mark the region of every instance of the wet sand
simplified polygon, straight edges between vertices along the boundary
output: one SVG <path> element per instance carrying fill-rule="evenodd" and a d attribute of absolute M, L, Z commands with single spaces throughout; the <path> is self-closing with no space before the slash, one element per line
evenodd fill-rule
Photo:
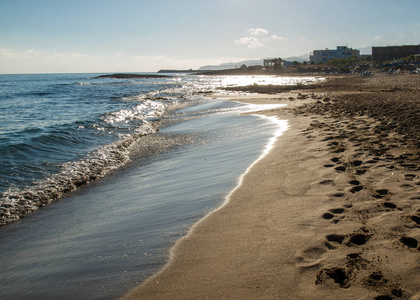
<path fill-rule="evenodd" d="M 231 192 L 225 204 L 196 224 L 185 238 L 180 239 L 172 250 L 170 261 L 163 270 L 126 295 L 125 299 L 392 299 L 420 299 L 420 173 L 419 138 L 420 77 L 415 75 L 382 76 L 378 75 L 371 78 L 349 77 L 333 78 L 314 89 L 288 91 L 267 95 L 236 96 L 234 100 L 255 103 L 285 103 L 287 107 L 259 113 L 289 121 L 290 128 L 279 137 L 271 151 L 248 169 L 239 186 Z"/>

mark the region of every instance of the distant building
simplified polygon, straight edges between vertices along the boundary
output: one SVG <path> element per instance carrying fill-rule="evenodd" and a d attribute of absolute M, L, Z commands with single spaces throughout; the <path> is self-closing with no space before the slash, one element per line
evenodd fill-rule
<path fill-rule="evenodd" d="M 280 58 L 275 58 L 273 59 L 264 59 L 263 62 L 263 66 L 266 67 L 273 67 L 280 66 L 281 68 L 283 60 Z"/>
<path fill-rule="evenodd" d="M 360 51 L 356 49 L 349 48 L 346 46 L 337 46 L 337 50 L 324 49 L 326 50 L 314 50 L 312 54 L 311 52 L 310 58 L 310 62 L 317 63 L 325 63 L 330 60 L 333 59 L 340 59 L 352 57 L 360 57 Z"/>
<path fill-rule="evenodd" d="M 412 55 L 420 54 L 420 45 L 405 45 L 401 46 L 396 46 L 376 47 L 372 47 L 372 60 L 375 61 L 381 62 L 389 60 L 394 60 Z"/>
<path fill-rule="evenodd" d="M 285 59 L 282 63 L 284 67 L 289 67 L 293 65 L 293 62 L 291 61 L 285 61 Z"/>

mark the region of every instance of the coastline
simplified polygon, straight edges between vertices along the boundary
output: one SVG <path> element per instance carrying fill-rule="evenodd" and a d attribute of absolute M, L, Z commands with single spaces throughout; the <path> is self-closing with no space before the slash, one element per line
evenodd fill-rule
<path fill-rule="evenodd" d="M 378 297 L 420 299 L 420 253 L 418 244 L 420 240 L 419 165 L 418 151 L 410 136 L 402 136 L 397 127 L 386 128 L 380 120 L 369 114 L 347 114 L 334 109 L 335 98 L 358 97 L 363 94 L 367 103 L 377 91 L 363 92 L 367 87 L 356 78 L 334 80 L 309 91 L 290 91 L 284 94 L 237 96 L 232 100 L 247 102 L 289 104 L 285 107 L 257 113 L 288 120 L 290 127 L 276 141 L 273 149 L 250 168 L 242 178 L 241 184 L 231 192 L 225 204 L 194 225 L 188 235 L 178 241 L 172 251 L 170 260 L 165 268 L 125 296 L 124 299 L 274 299 L 336 299 L 340 297 L 352 299 L 374 299 Z M 379 96 L 400 91 L 388 86 L 396 80 L 385 79 L 385 87 Z M 372 87 L 375 82 L 364 82 Z"/>

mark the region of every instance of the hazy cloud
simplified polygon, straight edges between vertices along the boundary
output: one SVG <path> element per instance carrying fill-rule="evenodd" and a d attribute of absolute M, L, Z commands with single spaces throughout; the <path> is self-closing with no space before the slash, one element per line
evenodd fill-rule
<path fill-rule="evenodd" d="M 109 55 L 92 55 L 75 52 L 39 51 L 31 49 L 20 51 L 4 48 L 0 48 L 0 73 L 6 73 L 10 74 L 17 73 L 34 73 L 39 71 L 51 73 L 71 72 L 80 72 L 81 69 L 84 72 L 111 72 L 114 70 L 138 71 L 142 66 L 150 67 L 151 72 L 157 68 L 156 65 L 162 65 L 166 58 L 163 56 L 139 56 L 135 57 L 124 53 L 117 53 Z"/>
<path fill-rule="evenodd" d="M 270 38 L 274 40 L 284 40 L 284 38 L 280 36 L 275 35 L 271 35 Z"/>
<path fill-rule="evenodd" d="M 244 37 L 239 39 L 235 41 L 236 43 L 241 44 L 247 45 L 248 48 L 255 48 L 264 46 L 264 45 L 258 38 L 251 36 L 253 37 Z"/>
<path fill-rule="evenodd" d="M 93 55 L 75 52 L 63 52 L 39 51 L 35 49 L 21 50 L 17 50 L 5 48 L 0 48 L 0 74 L 7 74 L 30 73 L 60 73 L 67 72 L 71 73 L 84 72 L 88 73 L 113 72 L 135 72 L 144 71 L 155 72 L 162 68 L 171 69 L 180 69 L 185 68 L 190 69 L 195 69 L 205 65 L 218 64 L 236 61 L 242 61 L 246 59 L 242 57 L 227 57 L 218 59 L 206 58 L 179 58 L 157 54 L 158 55 L 132 55 L 122 52 L 118 52 L 107 55 Z M 250 48 L 258 46 L 258 41 L 249 41 Z"/>
<path fill-rule="evenodd" d="M 269 33 L 268 30 L 261 28 L 252 28 L 248 29 L 248 31 L 251 35 L 252 36 L 243 37 L 236 40 L 235 39 L 235 43 L 246 45 L 249 48 L 255 48 L 262 47 L 268 42 L 275 40 L 284 40 L 287 38 L 273 34 L 268 36 Z"/>
<path fill-rule="evenodd" d="M 252 35 L 264 35 L 268 34 L 268 31 L 266 29 L 260 28 L 251 28 L 248 30 L 251 34 Z"/>

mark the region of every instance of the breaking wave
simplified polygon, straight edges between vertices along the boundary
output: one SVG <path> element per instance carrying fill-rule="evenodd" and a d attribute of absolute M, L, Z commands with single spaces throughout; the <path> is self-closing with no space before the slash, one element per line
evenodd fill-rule
<path fill-rule="evenodd" d="M 107 113 L 103 120 L 107 123 L 111 124 L 119 122 L 127 122 L 133 120 L 144 120 L 148 118 L 161 116 L 165 110 L 165 104 L 155 101 L 147 100 L 129 109 L 122 109 L 115 112 Z"/>
<path fill-rule="evenodd" d="M 12 221 L 17 220 L 29 213 L 58 199 L 79 187 L 85 185 L 90 182 L 103 177 L 111 171 L 124 165 L 129 161 L 129 156 L 130 152 L 140 138 L 154 133 L 159 130 L 156 125 L 150 122 L 144 122 L 141 126 L 137 128 L 135 134 L 127 135 L 120 140 L 112 144 L 103 147 L 89 154 L 85 157 L 77 161 L 64 163 L 61 167 L 61 171 L 45 179 L 35 182 L 33 187 L 16 188 L 10 187 L 1 197 L 2 206 L 0 208 L 0 225 L 6 224 Z"/>
<path fill-rule="evenodd" d="M 157 125 L 172 121 L 161 117 L 165 111 L 185 105 L 199 102 L 203 95 L 211 92 L 230 93 L 219 89 L 227 86 L 251 84 L 294 84 L 298 81 L 304 84 L 317 79 L 312 78 L 302 79 L 256 76 L 235 77 L 229 76 L 179 76 L 161 79 L 141 79 L 135 80 L 97 79 L 94 74 L 47 74 L 45 75 L 10 75 L 0 78 L 0 97 L 2 108 L 0 112 L 0 151 L 2 155 L 0 159 L 0 225 L 4 225 L 60 198 L 77 188 L 104 176 L 113 170 L 126 164 L 130 159 L 130 154 L 141 138 L 159 131 Z"/>

